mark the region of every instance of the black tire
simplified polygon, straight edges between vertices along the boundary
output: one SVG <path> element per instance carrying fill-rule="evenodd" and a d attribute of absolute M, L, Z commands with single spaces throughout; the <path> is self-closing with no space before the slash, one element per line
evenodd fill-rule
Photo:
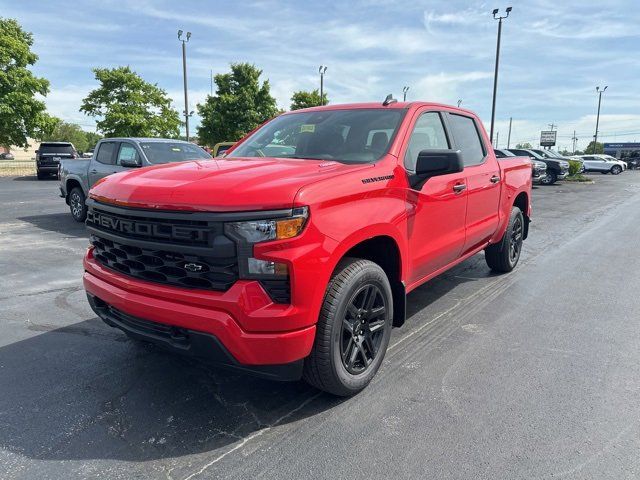
<path fill-rule="evenodd" d="M 546 176 L 541 178 L 541 184 L 546 185 L 553 185 L 557 180 L 557 176 L 556 172 L 547 169 Z"/>
<path fill-rule="evenodd" d="M 381 365 L 390 339 L 393 315 L 393 304 L 391 286 L 383 268 L 369 260 L 345 258 L 336 268 L 327 289 L 317 325 L 314 345 L 310 356 L 306 358 L 304 363 L 303 378 L 314 387 L 339 396 L 350 396 L 359 392 L 369 384 Z"/>
<path fill-rule="evenodd" d="M 85 195 L 80 187 L 74 187 L 69 194 L 69 205 L 72 216 L 77 222 L 84 222 L 86 218 L 87 214 L 87 207 L 85 203 Z"/>
<path fill-rule="evenodd" d="M 613 165 L 611 169 L 611 174 L 614 175 L 619 175 L 622 171 L 622 167 L 619 165 Z"/>
<path fill-rule="evenodd" d="M 43 180 L 47 175 L 39 171 L 37 171 L 37 179 L 39 180 Z"/>
<path fill-rule="evenodd" d="M 522 248 L 524 229 L 525 228 L 524 217 L 519 207 L 513 206 L 508 226 L 500 242 L 489 246 L 485 250 L 485 259 L 487 264 L 492 271 L 502 273 L 506 273 L 512 271 L 518 263 Z"/>

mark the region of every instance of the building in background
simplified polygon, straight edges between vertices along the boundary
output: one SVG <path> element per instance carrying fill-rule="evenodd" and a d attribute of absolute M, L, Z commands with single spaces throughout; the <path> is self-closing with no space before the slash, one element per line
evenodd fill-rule
<path fill-rule="evenodd" d="M 640 157 L 640 143 L 604 143 L 604 154 L 610 155 L 615 157 L 619 159 L 631 158 L 635 158 Z"/>

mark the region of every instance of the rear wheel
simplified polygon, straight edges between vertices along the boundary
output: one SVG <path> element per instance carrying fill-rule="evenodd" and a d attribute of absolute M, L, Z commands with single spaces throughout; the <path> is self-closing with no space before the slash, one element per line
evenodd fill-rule
<path fill-rule="evenodd" d="M 495 272 L 505 273 L 513 270 L 517 264 L 521 253 L 524 236 L 524 217 L 521 211 L 518 207 L 514 206 L 512 209 L 509 223 L 501 241 L 498 243 L 491 245 L 485 249 L 485 257 L 487 265 Z"/>
<path fill-rule="evenodd" d="M 348 396 L 356 394 L 367 386 L 378 370 L 384 357 L 390 338 L 393 314 L 392 293 L 388 278 L 380 266 L 368 260 L 348 258 L 344 260 L 338 265 L 327 290 L 317 325 L 315 342 L 310 356 L 305 360 L 303 377 L 306 381 L 317 388 L 339 396 Z"/>
<path fill-rule="evenodd" d="M 69 195 L 69 205 L 71 213 L 74 219 L 79 222 L 84 222 L 86 218 L 87 212 L 87 208 L 85 202 L 85 196 L 83 192 L 80 187 L 74 187 L 71 191 Z"/>
<path fill-rule="evenodd" d="M 621 173 L 622 171 L 622 167 L 619 165 L 615 165 L 611 168 L 611 172 L 613 175 L 617 175 Z"/>
<path fill-rule="evenodd" d="M 38 170 L 37 173 L 37 179 L 40 180 L 41 180 L 47 177 L 47 175 L 43 173 Z"/>

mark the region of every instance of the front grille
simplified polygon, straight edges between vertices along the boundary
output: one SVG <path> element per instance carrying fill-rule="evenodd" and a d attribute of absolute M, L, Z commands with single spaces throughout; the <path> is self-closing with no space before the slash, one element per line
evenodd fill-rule
<path fill-rule="evenodd" d="M 91 242 L 94 247 L 94 257 L 104 266 L 130 276 L 153 282 L 182 287 L 216 290 L 224 291 L 231 287 L 238 278 L 237 257 L 208 257 L 185 254 L 179 252 L 135 246 L 101 237 L 97 235 L 91 235 Z"/>
<path fill-rule="evenodd" d="M 126 212 L 114 214 L 113 212 L 94 207 L 87 212 L 87 224 L 104 232 L 120 235 L 124 235 L 128 238 L 167 243 L 175 245 L 208 246 L 212 237 L 222 233 L 222 223 L 214 223 L 201 220 L 196 220 L 176 218 L 167 219 Z"/>

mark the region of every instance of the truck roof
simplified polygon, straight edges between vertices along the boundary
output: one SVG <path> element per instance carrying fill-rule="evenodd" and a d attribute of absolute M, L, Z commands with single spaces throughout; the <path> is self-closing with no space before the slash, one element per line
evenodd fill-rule
<path fill-rule="evenodd" d="M 187 142 L 183 140 L 177 139 L 162 138 L 146 137 L 108 137 L 101 140 L 110 141 L 120 141 L 125 140 L 137 142 L 148 142 L 169 143 L 190 143 L 192 142 Z"/>
<path fill-rule="evenodd" d="M 450 105 L 433 102 L 417 101 L 413 101 L 411 102 L 397 102 L 391 103 L 385 106 L 382 102 L 368 102 L 360 103 L 340 104 L 312 107 L 284 113 L 286 114 L 313 111 L 352 109 L 405 109 L 415 107 L 424 107 L 422 106 L 441 108 L 450 108 L 473 115 L 476 115 L 472 111 Z"/>

